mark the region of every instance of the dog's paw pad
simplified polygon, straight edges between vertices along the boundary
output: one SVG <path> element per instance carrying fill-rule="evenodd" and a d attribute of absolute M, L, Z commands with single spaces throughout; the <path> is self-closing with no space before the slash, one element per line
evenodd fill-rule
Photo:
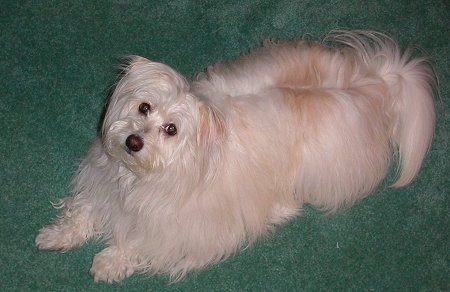
<path fill-rule="evenodd" d="M 90 272 L 93 277 L 95 282 L 103 281 L 108 283 L 117 282 L 123 279 L 132 275 L 135 270 L 135 267 L 130 259 L 126 257 L 125 253 L 119 249 L 115 247 L 108 247 L 99 253 L 95 256 L 93 262 Z"/>

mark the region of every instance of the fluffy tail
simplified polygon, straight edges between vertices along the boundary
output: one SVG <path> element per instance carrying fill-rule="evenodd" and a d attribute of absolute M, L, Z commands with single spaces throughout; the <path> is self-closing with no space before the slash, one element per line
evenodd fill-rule
<path fill-rule="evenodd" d="M 410 183 L 419 171 L 424 158 L 431 144 L 433 137 L 435 121 L 435 113 L 433 97 L 433 87 L 435 80 L 433 72 L 426 58 L 411 58 L 409 52 L 402 53 L 395 42 L 384 34 L 370 31 L 333 31 L 325 40 L 330 40 L 355 49 L 367 66 L 379 74 L 385 81 L 388 86 L 390 97 L 392 101 L 394 117 L 392 141 L 394 147 L 398 149 L 399 162 L 398 177 L 393 187 L 401 187 Z"/>

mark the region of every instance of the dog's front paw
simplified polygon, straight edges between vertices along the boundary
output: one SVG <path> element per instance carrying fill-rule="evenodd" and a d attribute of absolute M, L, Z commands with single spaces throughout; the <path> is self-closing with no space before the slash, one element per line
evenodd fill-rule
<path fill-rule="evenodd" d="M 130 276 L 135 272 L 136 266 L 131 259 L 127 257 L 124 251 L 114 246 L 106 248 L 95 256 L 93 262 L 92 266 L 90 270 L 95 282 L 104 281 L 109 283 L 121 281 L 123 279 Z"/>
<path fill-rule="evenodd" d="M 38 249 L 45 250 L 66 250 L 70 248 L 71 244 L 71 240 L 59 226 L 51 225 L 40 229 L 38 234 L 35 240 L 35 243 Z"/>
<path fill-rule="evenodd" d="M 55 224 L 53 225 L 46 226 L 40 229 L 35 241 L 37 248 L 43 250 L 54 250 L 65 251 L 82 244 L 87 238 L 81 234 L 77 228 L 72 228 L 68 226 L 63 227 Z"/>

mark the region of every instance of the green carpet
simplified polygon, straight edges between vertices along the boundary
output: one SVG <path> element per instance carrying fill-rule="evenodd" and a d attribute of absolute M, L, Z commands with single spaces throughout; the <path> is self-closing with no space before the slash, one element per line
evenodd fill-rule
<path fill-rule="evenodd" d="M 2 0 L 0 6 L 0 71 L 1 81 L 0 110 L 0 291 L 317 291 L 450 291 L 450 152 L 449 49 L 450 7 L 448 0 L 349 1 L 337 0 L 296 1 L 290 0 L 204 1 L 184 0 L 162 1 L 126 0 L 92 1 L 40 1 Z M 390 189 L 384 185 L 350 210 L 329 217 L 307 207 L 304 216 L 290 222 L 253 246 L 223 262 L 201 272 L 189 274 L 181 283 L 169 284 L 165 276 L 150 277 L 135 275 L 118 284 L 95 284 L 88 273 L 93 255 L 103 247 L 95 241 L 68 253 L 40 252 L 34 247 L 34 239 L 38 229 L 58 213 L 49 203 L 67 194 L 71 176 L 95 132 L 109 86 L 114 79 L 119 58 L 128 54 L 136 54 L 169 64 L 189 76 L 212 62 L 233 56 L 259 44 L 265 37 L 294 38 L 308 34 L 317 39 L 333 28 L 374 29 L 389 33 L 403 45 L 417 46 L 432 57 L 440 82 L 440 96 L 437 100 L 437 124 L 435 140 L 419 176 L 412 185 L 402 189 Z"/>

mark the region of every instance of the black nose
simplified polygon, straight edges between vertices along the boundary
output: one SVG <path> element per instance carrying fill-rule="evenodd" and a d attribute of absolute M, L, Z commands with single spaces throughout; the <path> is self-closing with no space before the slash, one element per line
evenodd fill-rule
<path fill-rule="evenodd" d="M 137 152 L 141 150 L 143 148 L 144 144 L 143 139 L 138 135 L 133 135 L 135 134 L 128 136 L 125 143 L 129 150 L 134 151 L 132 152 Z"/>

